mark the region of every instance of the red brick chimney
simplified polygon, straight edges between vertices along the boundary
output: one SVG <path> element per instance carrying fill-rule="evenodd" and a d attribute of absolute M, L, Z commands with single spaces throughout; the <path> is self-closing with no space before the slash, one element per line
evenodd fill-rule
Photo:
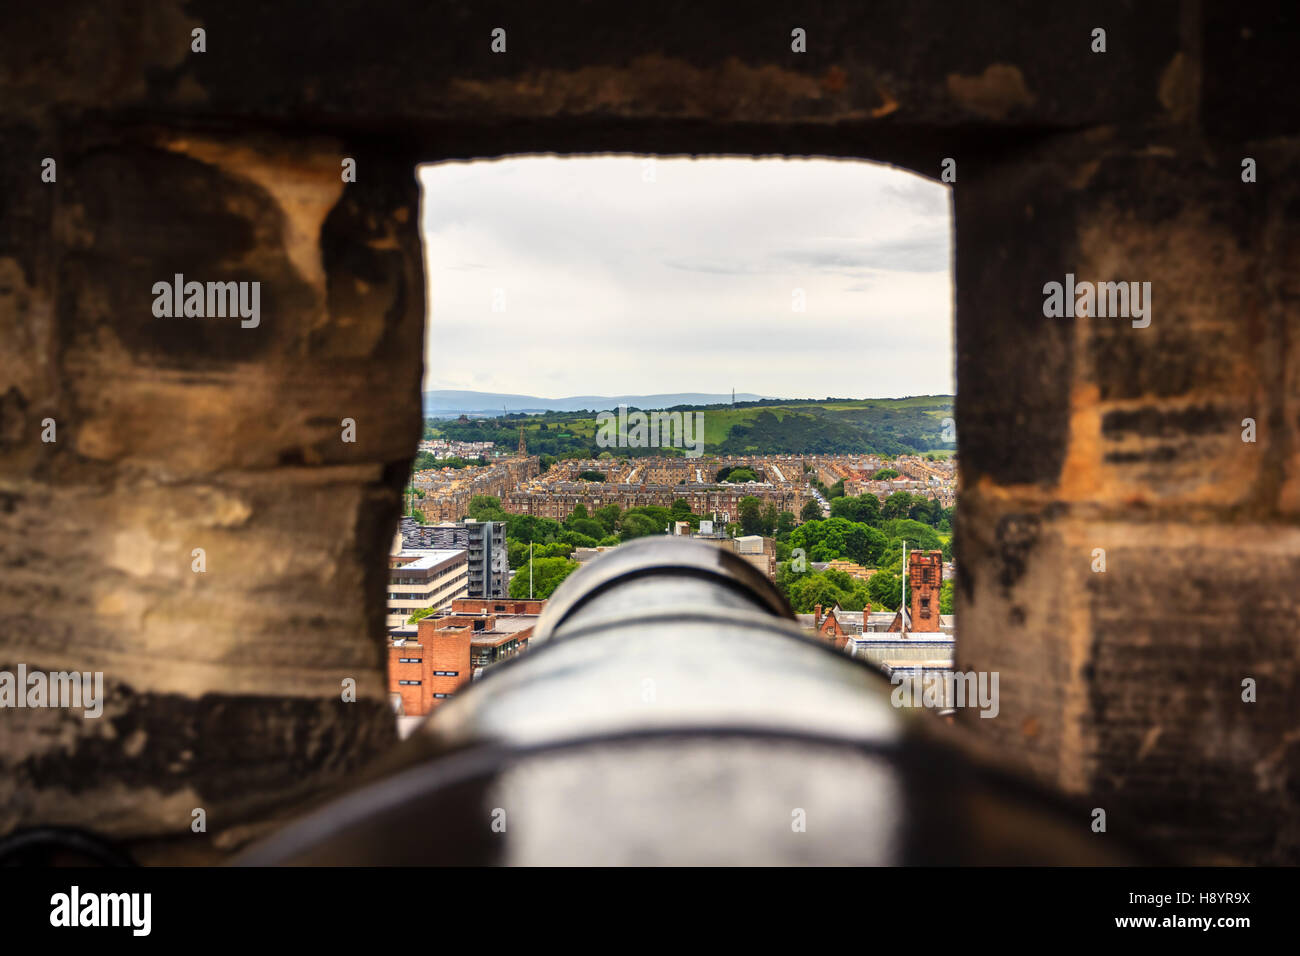
<path fill-rule="evenodd" d="M 823 609 L 821 604 L 816 604 L 814 611 L 814 630 L 819 629 L 822 617 L 822 613 Z"/>

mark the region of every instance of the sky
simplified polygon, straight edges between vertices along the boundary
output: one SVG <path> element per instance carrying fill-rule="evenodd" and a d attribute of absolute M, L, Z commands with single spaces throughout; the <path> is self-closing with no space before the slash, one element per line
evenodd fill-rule
<path fill-rule="evenodd" d="M 792 158 L 531 157 L 422 165 L 422 226 L 429 286 L 424 389 L 466 389 L 547 397 L 735 391 L 776 398 L 881 397 L 954 393 L 951 201 L 948 187 L 910 172 L 861 161 Z M 803 290 L 805 311 L 795 311 L 796 290 Z"/>

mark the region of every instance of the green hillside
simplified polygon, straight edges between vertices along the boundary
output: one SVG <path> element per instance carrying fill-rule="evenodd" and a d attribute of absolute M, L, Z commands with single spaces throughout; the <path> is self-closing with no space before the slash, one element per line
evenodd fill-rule
<path fill-rule="evenodd" d="M 672 411 L 704 413 L 706 455 L 875 453 L 885 455 L 913 453 L 952 454 L 952 443 L 943 441 L 943 420 L 952 416 L 952 396 L 921 396 L 901 399 L 844 399 L 767 401 L 719 405 L 673 407 Z M 491 441 L 508 448 L 516 447 L 520 425 L 524 426 L 529 452 L 560 457 L 596 457 L 605 450 L 596 445 L 597 426 L 594 412 L 551 412 L 537 415 L 513 415 L 462 422 L 429 419 L 426 423 L 426 434 L 464 441 Z M 675 449 L 608 449 L 618 455 L 674 454 Z"/>

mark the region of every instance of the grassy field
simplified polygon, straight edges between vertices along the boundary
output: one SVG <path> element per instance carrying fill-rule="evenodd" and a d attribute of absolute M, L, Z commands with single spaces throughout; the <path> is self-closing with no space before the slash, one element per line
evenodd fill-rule
<path fill-rule="evenodd" d="M 947 457 L 954 452 L 942 438 L 943 420 L 952 415 L 952 396 L 937 395 L 892 399 L 833 400 L 810 402 L 776 401 L 734 405 L 694 406 L 673 411 L 703 413 L 705 454 L 857 453 L 872 452 L 889 455 L 918 452 Z M 490 440 L 512 448 L 522 424 L 530 450 L 566 456 L 594 448 L 598 427 L 591 413 L 550 413 L 540 415 L 475 420 L 465 424 L 444 420 L 428 423 L 445 437 L 462 440 Z"/>

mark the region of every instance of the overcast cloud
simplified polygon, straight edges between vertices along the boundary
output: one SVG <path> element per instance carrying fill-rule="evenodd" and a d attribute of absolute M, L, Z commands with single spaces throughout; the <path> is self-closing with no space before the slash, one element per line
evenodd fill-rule
<path fill-rule="evenodd" d="M 732 390 L 782 398 L 885 397 L 954 392 L 949 189 L 911 173 L 857 161 L 726 158 L 653 160 L 654 182 L 643 181 L 644 157 L 586 158 L 533 157 L 422 166 L 424 239 L 430 294 L 424 387 L 509 392 L 547 397 Z M 792 289 L 805 289 L 807 311 L 791 312 Z M 505 312 L 492 311 L 493 289 L 505 291 Z"/>

